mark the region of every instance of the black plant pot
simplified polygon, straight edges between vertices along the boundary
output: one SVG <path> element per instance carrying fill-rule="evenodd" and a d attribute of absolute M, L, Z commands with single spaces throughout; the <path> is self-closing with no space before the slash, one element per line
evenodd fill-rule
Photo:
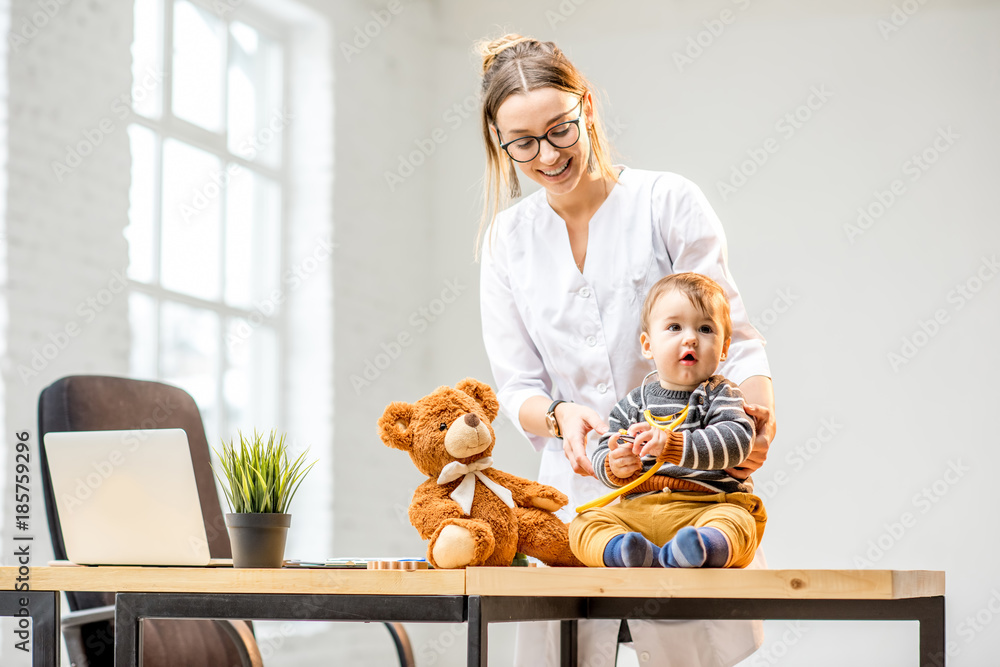
<path fill-rule="evenodd" d="M 284 558 L 284 551 L 291 515 L 283 513 L 227 513 L 226 518 L 232 549 L 234 568 L 278 568 L 282 566 Z"/>

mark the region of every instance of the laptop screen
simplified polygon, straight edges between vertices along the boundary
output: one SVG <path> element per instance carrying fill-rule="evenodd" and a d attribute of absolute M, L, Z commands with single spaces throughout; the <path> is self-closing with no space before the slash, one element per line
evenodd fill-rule
<path fill-rule="evenodd" d="M 144 430 L 49 432 L 44 437 L 51 480 L 68 560 L 79 564 L 128 565 L 207 565 L 210 559 L 202 512 L 186 432 L 180 428 Z"/>

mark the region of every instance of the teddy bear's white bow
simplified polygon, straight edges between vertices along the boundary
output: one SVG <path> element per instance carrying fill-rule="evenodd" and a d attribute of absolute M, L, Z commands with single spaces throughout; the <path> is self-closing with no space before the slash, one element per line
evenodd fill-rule
<path fill-rule="evenodd" d="M 492 457 L 484 457 L 469 464 L 464 464 L 458 461 L 452 461 L 443 468 L 437 480 L 437 484 L 446 484 L 464 475 L 464 479 L 450 495 L 453 500 L 459 504 L 465 515 L 469 515 L 474 498 L 475 486 L 475 478 L 478 477 L 486 487 L 493 491 L 508 507 L 514 508 L 514 504 L 511 491 L 486 476 L 480 471 L 492 467 L 493 463 Z"/>

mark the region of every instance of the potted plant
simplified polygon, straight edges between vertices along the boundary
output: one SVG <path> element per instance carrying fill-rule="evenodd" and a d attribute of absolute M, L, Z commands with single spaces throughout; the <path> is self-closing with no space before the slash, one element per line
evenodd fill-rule
<path fill-rule="evenodd" d="M 234 567 L 247 568 L 282 567 L 285 543 L 291 517 L 286 511 L 302 480 L 315 463 L 305 464 L 305 451 L 295 461 L 289 462 L 285 435 L 278 436 L 273 429 L 265 440 L 264 434 L 255 431 L 251 440 L 239 432 L 239 445 L 223 441 L 221 451 L 215 450 L 220 468 L 212 467 L 220 481 L 231 512 L 225 515 L 231 541 Z"/>

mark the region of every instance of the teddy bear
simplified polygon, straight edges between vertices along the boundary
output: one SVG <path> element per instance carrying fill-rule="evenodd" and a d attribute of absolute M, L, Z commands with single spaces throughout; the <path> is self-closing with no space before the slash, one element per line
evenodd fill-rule
<path fill-rule="evenodd" d="M 509 566 L 518 551 L 553 566 L 583 566 L 569 548 L 567 526 L 552 513 L 567 504 L 567 496 L 553 488 L 493 468 L 491 454 L 496 441 L 491 424 L 498 414 L 499 404 L 491 386 L 467 377 L 452 387 L 442 386 L 414 403 L 392 402 L 378 421 L 379 438 L 390 447 L 408 452 L 415 466 L 429 478 L 415 490 L 409 509 L 409 519 L 424 540 L 428 540 L 427 560 L 436 568 L 462 568 L 468 566 Z"/>

